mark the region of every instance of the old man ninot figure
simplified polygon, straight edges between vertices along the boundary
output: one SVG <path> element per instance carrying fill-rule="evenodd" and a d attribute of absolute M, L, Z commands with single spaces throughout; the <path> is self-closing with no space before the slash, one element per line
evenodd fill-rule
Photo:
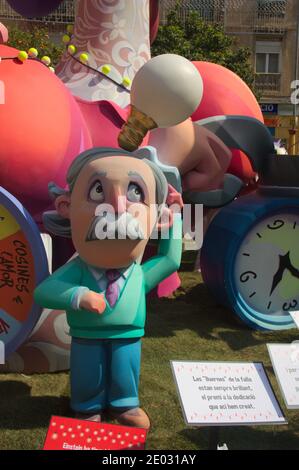
<path fill-rule="evenodd" d="M 66 310 L 72 338 L 71 355 L 71 407 L 79 417 L 100 421 L 102 411 L 106 410 L 122 424 L 147 428 L 151 425 L 146 414 L 139 406 L 138 392 L 141 348 L 141 338 L 144 334 L 146 310 L 146 294 L 165 278 L 180 267 L 182 246 L 181 196 L 167 181 L 163 173 L 167 167 L 159 164 L 154 147 L 144 147 L 133 153 L 111 148 L 96 148 L 86 151 L 75 159 L 68 170 L 67 179 L 69 190 L 63 191 L 52 183 L 48 186 L 55 199 L 56 211 L 44 213 L 44 223 L 49 231 L 58 235 L 72 237 L 78 256 L 59 269 L 36 288 L 35 297 L 37 303 L 48 308 Z M 149 238 L 157 228 L 167 228 L 167 236 L 161 237 L 158 254 L 142 264 L 139 263 Z"/>

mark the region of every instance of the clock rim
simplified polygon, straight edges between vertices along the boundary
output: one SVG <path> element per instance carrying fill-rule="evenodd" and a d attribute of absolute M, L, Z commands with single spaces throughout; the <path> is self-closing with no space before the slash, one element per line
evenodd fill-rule
<path fill-rule="evenodd" d="M 231 288 L 233 297 L 237 300 L 237 305 L 241 318 L 260 326 L 260 327 L 268 329 L 267 327 L 270 323 L 271 329 L 281 327 L 291 328 L 295 326 L 292 318 L 289 314 L 280 316 L 274 315 L 267 315 L 249 306 L 241 295 L 237 288 L 235 280 L 235 264 L 238 253 L 245 236 L 239 236 L 238 243 L 235 247 L 234 254 L 231 260 L 231 276 L 228 270 L 228 285 Z M 249 231 L 248 228 L 252 229 L 259 223 L 271 216 L 282 213 L 281 208 L 269 212 L 265 212 L 263 216 L 258 217 L 253 225 L 249 225 L 244 233 L 246 237 Z M 296 213 L 295 207 L 291 207 L 288 211 L 284 205 L 284 212 L 292 213 L 293 212 L 298 214 L 298 210 Z"/>
<path fill-rule="evenodd" d="M 239 301 L 238 291 L 235 286 L 234 274 L 236 257 L 240 248 L 242 242 L 250 229 L 263 219 L 273 214 L 284 212 L 294 212 L 299 216 L 299 199 L 286 197 L 268 197 L 257 193 L 253 193 L 239 198 L 227 206 L 221 209 L 212 221 L 206 233 L 202 249 L 201 259 L 202 271 L 202 276 L 205 283 L 215 297 L 250 327 L 254 329 L 265 330 L 270 331 L 290 329 L 295 327 L 292 317 L 289 315 L 280 316 L 268 315 L 262 319 L 261 315 L 266 315 L 251 308 L 244 302 Z M 221 252 L 221 248 L 216 247 L 216 252 L 224 266 L 223 273 L 223 278 L 214 282 L 210 275 L 211 270 L 207 268 L 208 260 L 207 251 L 215 248 L 208 247 L 209 243 L 209 237 L 212 231 L 214 235 L 222 229 L 225 228 L 226 246 L 226 253 Z M 243 218 L 243 225 L 237 221 Z M 220 288 L 221 292 L 214 292 Z"/>
<path fill-rule="evenodd" d="M 236 287 L 237 282 L 235 278 L 235 263 L 243 241 L 245 240 L 242 238 L 238 247 L 235 253 L 233 262 L 234 276 L 234 280 L 232 288 L 234 288 L 238 293 L 240 298 L 242 302 L 242 305 L 252 312 L 252 317 L 256 318 L 255 312 L 258 312 L 252 307 L 250 307 L 244 297 Z M 291 316 L 288 314 L 282 315 L 276 316 L 278 315 L 264 314 L 259 311 L 259 315 L 258 319 L 262 320 L 267 322 L 270 316 L 278 320 L 281 319 L 282 324 L 286 323 L 283 321 Z M 260 218 L 252 227 L 251 225 L 251 230 L 254 230 L 254 227 L 261 223 L 264 219 L 265 222 L 267 219 L 276 215 L 282 215 L 283 213 L 280 209 L 279 211 L 275 211 L 270 214 L 268 214 L 264 217 Z M 299 218 L 299 213 L 294 209 L 285 212 L 285 214 L 290 214 L 295 213 Z M 248 230 L 245 235 L 248 236 L 249 232 Z M 299 298 L 299 291 L 298 296 Z"/>
<path fill-rule="evenodd" d="M 48 262 L 46 253 L 39 229 L 30 214 L 18 200 L 4 188 L 0 185 L 0 204 L 4 206 L 13 216 L 20 227 L 20 229 L 24 234 L 29 245 L 34 262 L 34 267 L 35 287 L 49 275 Z M 43 308 L 37 305 L 34 300 L 32 291 L 32 306 L 27 319 L 23 324 L 21 329 L 19 331 L 7 344 L 5 342 L 5 353 L 6 359 L 21 346 L 34 328 L 38 321 L 42 312 Z M 9 311 L 5 313 L 9 315 Z"/>

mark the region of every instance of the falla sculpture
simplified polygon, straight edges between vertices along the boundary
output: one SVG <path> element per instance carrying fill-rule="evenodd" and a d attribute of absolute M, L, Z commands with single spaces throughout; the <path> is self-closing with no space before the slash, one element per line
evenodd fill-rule
<path fill-rule="evenodd" d="M 19 51 L 7 46 L 7 34 L 0 35 L 1 78 L 5 86 L 6 102 L 0 109 L 1 135 L 6 137 L 0 142 L 0 185 L 19 199 L 34 219 L 41 232 L 45 231 L 41 215 L 54 206 L 47 189 L 48 181 L 54 181 L 63 189 L 66 185 L 67 170 L 78 153 L 94 147 L 118 147 L 128 145 L 119 140 L 120 134 L 132 116 L 131 91 L 139 74 L 146 72 L 150 59 L 150 44 L 154 39 L 159 26 L 158 0 L 133 0 L 127 3 L 122 0 L 94 2 L 78 0 L 75 22 L 64 34 L 65 51 L 53 74 L 47 57 L 39 57 L 35 51 Z M 161 163 L 176 167 L 180 174 L 183 198 L 194 203 L 204 203 L 206 207 L 221 206 L 231 201 L 252 179 L 255 173 L 245 154 L 250 152 L 246 138 L 225 141 L 209 122 L 211 117 L 220 116 L 225 128 L 228 115 L 251 117 L 259 128 L 262 117 L 257 101 L 245 83 L 229 70 L 215 64 L 193 62 L 192 75 L 179 76 L 177 93 L 186 94 L 197 70 L 197 104 L 176 122 L 162 123 L 155 121 L 155 116 L 149 116 L 155 123 L 151 129 L 144 127 L 140 147 L 150 145 L 156 148 Z M 56 309 L 44 311 L 38 324 L 22 347 L 9 357 L 5 369 L 23 371 L 27 373 L 68 369 L 70 343 L 65 313 Z M 25 1 L 11 0 L 7 3 L 24 17 L 46 16 L 60 5 L 60 1 Z M 53 270 L 62 265 L 75 253 L 71 240 L 65 240 L 53 235 Z M 157 285 L 156 291 L 159 296 L 171 294 L 180 284 L 179 275 L 175 272 Z M 151 97 L 155 78 L 152 74 L 152 85 L 136 90 L 136 104 L 148 93 Z M 156 252 L 156 247 L 146 246 L 145 258 Z M 135 121 L 137 131 L 143 124 L 145 112 L 141 108 L 143 118 Z M 177 101 L 174 95 L 168 104 L 176 107 Z M 226 92 L 218 94 L 219 86 Z"/>

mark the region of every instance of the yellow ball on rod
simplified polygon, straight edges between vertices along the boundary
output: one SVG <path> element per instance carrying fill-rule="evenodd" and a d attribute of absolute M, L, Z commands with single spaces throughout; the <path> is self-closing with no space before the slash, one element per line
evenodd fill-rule
<path fill-rule="evenodd" d="M 26 51 L 19 51 L 18 55 L 18 59 L 22 62 L 24 62 L 28 59 L 28 55 Z"/>
<path fill-rule="evenodd" d="M 131 79 L 129 77 L 125 76 L 126 77 L 123 77 L 122 83 L 125 87 L 129 87 L 131 84 Z"/>
<path fill-rule="evenodd" d="M 73 55 L 75 54 L 77 50 L 75 45 L 71 44 L 68 46 L 68 50 L 69 54 Z"/>
<path fill-rule="evenodd" d="M 104 73 L 106 75 L 108 75 L 110 73 L 111 69 L 111 67 L 109 65 L 105 64 L 104 66 L 103 64 L 102 71 L 101 69 L 102 73 Z"/>
<path fill-rule="evenodd" d="M 33 47 L 29 49 L 28 52 L 28 56 L 31 58 L 36 58 L 38 55 L 38 50 L 35 48 Z"/>
<path fill-rule="evenodd" d="M 69 43 L 71 39 L 69 35 L 65 34 L 64 36 L 63 34 L 62 41 L 63 43 L 67 44 Z"/>
<path fill-rule="evenodd" d="M 42 63 L 48 66 L 51 64 L 51 60 L 50 57 L 47 56 L 43 56 L 41 59 Z"/>
<path fill-rule="evenodd" d="M 79 57 L 80 61 L 85 64 L 88 62 L 89 58 L 89 57 L 88 53 L 84 52 L 85 53 L 81 53 Z"/>

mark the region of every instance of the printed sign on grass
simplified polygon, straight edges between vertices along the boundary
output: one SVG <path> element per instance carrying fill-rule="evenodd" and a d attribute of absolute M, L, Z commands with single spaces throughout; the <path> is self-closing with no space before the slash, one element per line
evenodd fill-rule
<path fill-rule="evenodd" d="M 90 421 L 56 416 L 52 416 L 44 445 L 44 450 L 137 450 L 142 450 L 145 448 L 146 436 L 146 430 L 138 428 L 102 423 L 98 423 Z"/>
<path fill-rule="evenodd" d="M 231 425 L 286 424 L 285 418 L 272 389 L 262 363 L 234 362 L 213 362 L 171 361 L 172 370 L 177 387 L 185 420 L 188 425 L 214 426 Z"/>
<path fill-rule="evenodd" d="M 299 409 L 299 343 L 295 343 L 289 344 L 267 344 L 267 346 L 274 371 L 282 393 L 285 402 L 288 409 Z"/>

